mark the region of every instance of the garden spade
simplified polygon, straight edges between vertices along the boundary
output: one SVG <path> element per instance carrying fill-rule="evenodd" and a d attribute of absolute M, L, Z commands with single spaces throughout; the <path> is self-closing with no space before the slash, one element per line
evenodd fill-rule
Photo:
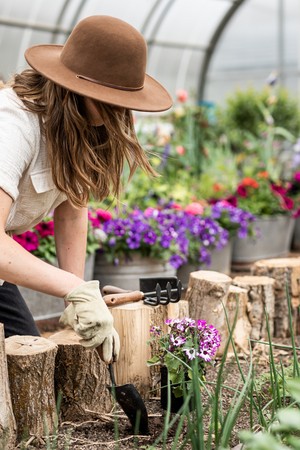
<path fill-rule="evenodd" d="M 131 423 L 134 434 L 149 434 L 148 421 L 148 414 L 144 403 L 139 393 L 136 388 L 132 384 L 128 384 L 117 386 L 116 384 L 113 366 L 113 362 L 108 365 L 109 372 L 112 385 L 108 387 L 115 399 L 121 407 Z"/>

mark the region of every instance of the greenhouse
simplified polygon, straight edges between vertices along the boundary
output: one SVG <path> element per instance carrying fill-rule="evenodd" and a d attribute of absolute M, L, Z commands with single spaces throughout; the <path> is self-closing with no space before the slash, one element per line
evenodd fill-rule
<path fill-rule="evenodd" d="M 184 450 L 296 450 L 300 448 L 299 350 L 300 346 L 300 8 L 298 0 L 74 0 L 0 0 L 0 222 L 0 405 L 0 449 L 95 450 L 107 449 Z"/>

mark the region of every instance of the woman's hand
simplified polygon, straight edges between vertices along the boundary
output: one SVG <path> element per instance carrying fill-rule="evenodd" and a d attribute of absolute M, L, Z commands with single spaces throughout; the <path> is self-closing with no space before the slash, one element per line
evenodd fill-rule
<path fill-rule="evenodd" d="M 119 337 L 113 326 L 113 318 L 100 293 L 99 281 L 95 281 L 84 282 L 65 296 L 65 301 L 70 303 L 63 313 L 60 319 L 61 323 L 71 326 L 78 335 L 82 337 L 81 344 L 88 348 L 95 348 L 102 344 L 102 350 L 103 360 L 108 363 L 118 358 L 120 344 L 119 343 Z"/>

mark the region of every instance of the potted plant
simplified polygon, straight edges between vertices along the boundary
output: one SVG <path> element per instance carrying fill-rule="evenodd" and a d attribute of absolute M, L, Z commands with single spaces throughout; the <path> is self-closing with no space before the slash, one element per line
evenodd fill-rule
<path fill-rule="evenodd" d="M 221 341 L 220 335 L 217 329 L 212 325 L 208 325 L 205 320 L 196 320 L 189 318 L 181 319 L 167 319 L 166 322 L 169 328 L 167 333 L 163 333 L 160 327 L 154 326 L 150 327 L 151 339 L 149 342 L 154 350 L 152 358 L 147 361 L 147 365 L 159 365 L 161 368 L 161 405 L 164 409 L 168 409 L 168 382 L 171 386 L 171 398 L 170 411 L 177 412 L 182 405 L 185 395 L 191 390 L 192 386 L 191 381 L 195 372 L 192 367 L 193 363 L 197 363 L 197 375 L 200 381 L 205 380 L 205 368 L 207 364 L 211 365 Z"/>
<path fill-rule="evenodd" d="M 228 233 L 217 222 L 210 218 L 192 215 L 185 211 L 175 209 L 168 205 L 157 208 L 147 208 L 143 211 L 136 209 L 126 211 L 102 222 L 95 232 L 99 237 L 99 250 L 96 257 L 95 270 L 95 277 L 102 281 L 102 284 L 114 284 L 126 289 L 139 289 L 138 278 L 148 276 L 174 276 L 178 268 L 187 262 L 191 258 L 204 262 L 208 260 L 211 250 L 217 246 L 226 245 L 228 238 Z"/>
<path fill-rule="evenodd" d="M 253 235 L 254 231 L 255 216 L 249 212 L 243 210 L 235 206 L 228 201 L 224 200 L 208 202 L 202 200 L 200 201 L 195 201 L 184 206 L 173 203 L 173 207 L 181 209 L 192 217 L 191 222 L 204 224 L 202 231 L 202 242 L 206 244 L 199 251 L 197 248 L 197 242 L 191 232 L 189 234 L 189 245 L 187 262 L 179 267 L 177 271 L 178 278 L 183 282 L 184 287 L 188 285 L 189 275 L 192 271 L 203 270 L 213 270 L 227 274 L 231 272 L 232 243 L 235 236 L 237 236 L 241 239 L 249 235 Z"/>
<path fill-rule="evenodd" d="M 255 236 L 251 236 L 242 241 L 237 239 L 235 240 L 233 250 L 233 262 L 242 263 L 250 263 L 258 259 L 276 257 L 286 256 L 290 249 L 293 232 L 295 224 L 295 216 L 298 210 L 291 188 L 291 183 L 287 181 L 280 181 L 274 182 L 270 177 L 268 171 L 258 171 L 254 176 L 242 178 L 233 197 L 234 202 L 241 208 L 255 214 L 257 231 Z"/>

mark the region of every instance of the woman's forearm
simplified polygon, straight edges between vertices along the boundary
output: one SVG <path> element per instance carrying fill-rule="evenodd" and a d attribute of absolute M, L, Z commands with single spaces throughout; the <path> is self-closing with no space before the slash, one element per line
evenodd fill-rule
<path fill-rule="evenodd" d="M 73 289 L 82 283 L 83 279 L 73 274 L 55 267 L 45 262 L 34 256 L 26 250 L 10 237 L 3 232 L 0 232 L 0 279 L 54 296 L 63 297 Z"/>
<path fill-rule="evenodd" d="M 58 259 L 59 267 L 82 278 L 84 277 L 84 271 L 86 255 L 88 217 L 87 212 L 87 208 L 76 209 L 67 202 L 63 202 L 55 211 L 54 214 L 55 234 L 56 250 Z"/>

